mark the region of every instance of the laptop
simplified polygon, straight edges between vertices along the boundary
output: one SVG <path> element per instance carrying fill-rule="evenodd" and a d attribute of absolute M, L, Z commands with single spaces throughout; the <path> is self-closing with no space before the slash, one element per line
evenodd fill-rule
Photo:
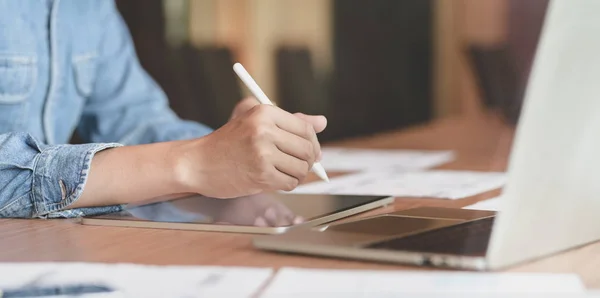
<path fill-rule="evenodd" d="M 502 209 L 498 213 L 474 210 L 427 208 L 414 209 L 311 228 L 292 230 L 282 235 L 257 237 L 253 241 L 255 247 L 266 250 L 331 257 L 470 270 L 496 270 L 536 259 L 600 240 L 600 113 L 600 0 L 563 1 L 556 0 L 550 2 L 527 89 L 523 108 L 509 162 L 507 183 L 502 196 Z"/>

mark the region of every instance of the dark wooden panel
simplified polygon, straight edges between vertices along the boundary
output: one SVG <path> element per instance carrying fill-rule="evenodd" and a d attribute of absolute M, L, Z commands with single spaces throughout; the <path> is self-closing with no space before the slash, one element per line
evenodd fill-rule
<path fill-rule="evenodd" d="M 212 127 L 217 128 L 225 124 L 228 120 L 235 105 L 241 99 L 242 95 L 236 76 L 232 69 L 234 61 L 231 51 L 227 48 L 221 47 L 205 47 L 198 49 L 190 45 L 186 45 L 178 50 L 179 56 L 182 61 L 181 70 L 193 97 L 189 101 L 194 102 L 193 107 L 197 109 L 191 112 L 192 113 L 199 116 L 192 120 L 200 121 Z"/>
<path fill-rule="evenodd" d="M 206 47 L 202 49 L 197 49 L 187 43 L 177 47 L 170 46 L 166 40 L 163 0 L 117 0 L 118 7 L 131 33 L 141 65 L 156 81 L 163 89 L 169 98 L 172 109 L 182 118 L 201 122 L 210 126 L 216 128 L 226 123 L 234 106 L 241 99 L 241 93 L 234 74 L 231 69 L 233 61 L 230 51 L 226 48 Z"/>
<path fill-rule="evenodd" d="M 282 108 L 290 112 L 300 112 L 308 114 L 326 114 L 329 97 L 326 93 L 327 88 L 326 83 L 321 80 L 317 75 L 313 67 L 311 54 L 308 48 L 300 47 L 296 47 L 282 46 L 276 50 L 276 73 L 277 97 Z"/>
<path fill-rule="evenodd" d="M 166 40 L 164 10 L 162 0 L 116 0 L 117 6 L 127 25 L 136 48 L 136 52 L 141 64 L 148 73 L 156 80 L 162 84 L 167 81 L 171 70 L 166 62 L 165 58 L 168 54 L 169 50 Z"/>
<path fill-rule="evenodd" d="M 500 110 L 509 122 L 517 124 L 526 89 L 530 71 L 537 47 L 545 16 L 548 0 L 509 0 L 508 27 L 507 41 L 502 45 L 487 46 L 473 45 L 467 50 L 480 88 L 480 92 L 487 107 Z"/>
<path fill-rule="evenodd" d="M 478 45 L 474 45 L 467 50 L 480 94 L 486 108 L 497 110 L 502 113 L 507 121 L 511 123 L 516 123 L 520 112 L 522 97 L 523 97 L 524 83 L 519 81 L 519 73 L 517 69 L 514 56 L 510 47 L 506 45 L 482 46 Z"/>
<path fill-rule="evenodd" d="M 528 77 L 532 61 L 536 50 L 546 11 L 548 0 L 510 0 L 509 11 L 509 28 L 508 41 L 513 53 L 517 67 L 519 67 L 519 77 L 521 81 L 526 81 Z"/>
<path fill-rule="evenodd" d="M 175 50 L 169 47 L 166 41 L 166 29 L 163 0 L 116 0 L 117 6 L 131 34 L 136 49 L 136 53 L 142 66 L 155 81 L 162 87 L 169 99 L 171 107 L 182 118 L 197 120 L 199 115 L 188 113 L 196 109 L 191 101 L 191 95 L 187 87 L 180 68 L 181 62 Z"/>
<path fill-rule="evenodd" d="M 516 79 L 519 87 L 518 92 L 518 96 L 514 101 L 507 103 L 508 110 L 506 113 L 509 119 L 516 123 L 518 119 L 526 90 L 528 79 L 546 14 L 548 4 L 548 0 L 510 0 L 509 11 L 508 43 L 517 75 Z"/>
<path fill-rule="evenodd" d="M 335 71 L 332 80 L 333 96 L 329 112 L 331 121 L 329 129 L 338 137 L 344 137 L 367 134 L 379 131 L 404 127 L 429 120 L 432 114 L 432 0 L 335 0 L 334 5 L 334 47 Z"/>

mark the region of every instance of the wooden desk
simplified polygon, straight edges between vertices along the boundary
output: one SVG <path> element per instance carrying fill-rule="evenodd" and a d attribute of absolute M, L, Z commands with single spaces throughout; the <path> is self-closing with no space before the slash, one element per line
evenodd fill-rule
<path fill-rule="evenodd" d="M 74 261 L 97 262 L 127 262 L 163 265 L 207 265 L 280 267 L 288 266 L 322 268 L 389 269 L 409 269 L 416 270 L 420 268 L 394 265 L 270 253 L 256 250 L 251 245 L 251 235 L 182 231 L 84 226 L 72 223 L 68 220 L 6 220 L 0 220 L 0 261 Z M 508 127 L 493 117 L 483 119 L 466 121 L 460 120 L 446 120 L 404 131 L 385 134 L 337 143 L 333 145 L 379 148 L 452 149 L 457 153 L 457 160 L 441 168 L 493 171 L 505 171 L 514 130 Z M 589 288 L 600 288 L 600 243 L 597 243 L 510 269 L 510 271 L 551 272 L 573 272 L 579 274 Z M 374 211 L 369 214 L 387 212 L 418 206 L 434 206 L 461 207 L 498 195 L 499 191 L 494 191 L 457 201 L 429 199 L 399 198 L 394 206 Z"/>

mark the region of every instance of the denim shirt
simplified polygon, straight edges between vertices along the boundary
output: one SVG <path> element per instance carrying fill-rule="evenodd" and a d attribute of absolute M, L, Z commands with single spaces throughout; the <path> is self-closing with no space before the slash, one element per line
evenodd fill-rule
<path fill-rule="evenodd" d="M 0 0 L 0 217 L 40 218 L 75 217 L 120 211 L 123 206 L 72 209 L 68 207 L 79 198 L 84 189 L 92 158 L 98 151 L 113 147 L 200 137 L 211 131 L 207 126 L 179 119 L 169 107 L 164 93 L 140 66 L 128 31 L 112 0 Z M 67 145 L 75 129 L 86 143 L 81 145 Z"/>

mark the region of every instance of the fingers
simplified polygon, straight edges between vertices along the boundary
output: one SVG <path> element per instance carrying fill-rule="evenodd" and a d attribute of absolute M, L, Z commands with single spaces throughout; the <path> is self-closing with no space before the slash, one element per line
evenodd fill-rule
<path fill-rule="evenodd" d="M 276 125 L 280 128 L 284 130 L 297 135 L 306 139 L 308 139 L 315 134 L 315 130 L 312 126 L 312 124 L 281 109 L 275 107 L 271 107 L 269 113 Z"/>
<path fill-rule="evenodd" d="M 305 219 L 301 216 L 295 216 L 293 220 L 293 224 L 300 224 L 305 222 Z"/>
<path fill-rule="evenodd" d="M 320 131 L 326 126 L 326 118 L 318 116 L 309 116 L 301 114 L 293 115 L 274 106 L 260 105 L 253 108 L 237 123 L 245 128 L 245 138 L 251 144 L 248 151 L 249 157 L 254 162 L 251 180 L 265 190 L 279 190 L 290 191 L 296 188 L 300 181 L 304 180 L 314 162 L 321 156 L 320 145 L 316 136 L 315 128 Z"/>
<path fill-rule="evenodd" d="M 307 115 L 300 113 L 295 113 L 294 115 L 299 118 L 311 124 L 316 133 L 320 133 L 321 132 L 326 128 L 327 124 L 327 120 L 324 116 L 318 115 Z"/>
<path fill-rule="evenodd" d="M 310 123 L 313 127 L 316 133 L 320 133 L 321 132 L 326 128 L 327 124 L 327 118 L 323 116 L 319 116 L 307 115 L 300 113 L 295 113 L 294 115 L 299 118 Z M 320 149 L 316 158 L 316 161 L 321 161 L 322 157 L 322 152 Z"/>
<path fill-rule="evenodd" d="M 285 205 L 281 204 L 277 204 L 267 208 L 264 213 L 263 218 L 269 226 L 287 226 L 295 224 L 300 223 L 299 218 L 292 213 Z"/>
<path fill-rule="evenodd" d="M 253 177 L 254 182 L 258 184 L 263 191 L 279 191 L 277 190 L 291 191 L 297 187 L 300 181 L 296 176 L 303 177 L 307 174 L 302 172 L 306 171 L 306 163 L 292 156 L 287 155 L 275 148 L 269 151 L 268 156 L 260 158 L 269 162 L 260 162 L 264 165 L 259 165 L 256 173 Z"/>
<path fill-rule="evenodd" d="M 236 109 L 241 112 L 245 112 L 256 106 L 260 104 L 254 97 L 247 97 L 243 99 L 237 104 Z"/>
<path fill-rule="evenodd" d="M 291 224 L 291 220 L 287 218 L 286 214 L 282 214 L 281 212 L 274 207 L 268 207 L 264 214 L 264 217 L 269 225 L 272 226 L 283 226 Z"/>
<path fill-rule="evenodd" d="M 268 209 L 263 216 L 257 217 L 254 222 L 254 225 L 260 227 L 277 227 L 284 226 L 297 225 L 303 223 L 305 220 L 300 216 L 293 216 L 295 215 L 288 216 L 286 215 L 282 217 L 276 214 L 271 212 L 272 209 Z"/>
<path fill-rule="evenodd" d="M 327 125 L 327 118 L 323 116 L 318 115 L 316 116 L 311 115 L 307 115 L 300 113 L 295 113 L 294 115 L 299 118 L 311 124 L 313 127 L 316 133 L 318 133 L 323 132 Z M 322 154 L 321 150 L 319 150 L 316 157 L 316 161 L 320 161 L 322 156 Z"/>
<path fill-rule="evenodd" d="M 276 126 L 285 131 L 298 136 L 311 142 L 313 146 L 314 156 L 313 160 L 320 155 L 320 145 L 317 138 L 315 130 L 312 124 L 308 122 L 303 120 L 299 117 L 293 115 L 287 112 L 275 107 L 271 107 L 269 108 L 265 107 L 261 109 L 265 111 L 262 113 L 269 113 L 269 115 L 276 125 Z"/>
<path fill-rule="evenodd" d="M 276 169 L 280 172 L 296 179 L 300 182 L 304 180 L 312 164 L 307 161 L 285 153 L 285 152 L 280 151 L 275 153 L 273 157 L 273 163 Z"/>
<path fill-rule="evenodd" d="M 264 217 L 257 217 L 255 220 L 254 225 L 260 227 L 268 227 L 269 225 L 267 221 Z"/>
<path fill-rule="evenodd" d="M 304 223 L 305 219 L 301 216 L 295 214 L 285 205 L 279 202 L 274 202 L 268 205 L 264 211 L 258 215 L 254 222 L 254 225 L 264 227 L 269 226 L 274 227 L 295 225 L 299 224 Z"/>
<path fill-rule="evenodd" d="M 319 156 L 315 156 L 315 151 L 313 143 L 296 135 L 291 134 L 286 132 L 282 130 L 278 130 L 280 131 L 275 132 L 275 136 L 274 143 L 279 150 L 284 153 L 291 156 L 306 162 L 307 172 L 312 165 Z"/>
<path fill-rule="evenodd" d="M 272 174 L 273 179 L 275 188 L 275 190 L 291 191 L 295 189 L 299 184 L 300 180 L 294 176 L 287 173 L 279 169 L 284 167 L 281 162 L 277 162 L 280 163 L 276 167 Z M 301 173 L 296 174 L 301 176 Z M 289 168 L 293 167 L 288 165 Z M 298 166 L 296 164 L 296 169 Z M 289 169 L 288 169 L 290 171 L 294 171 Z M 299 172 L 301 171 L 295 170 Z"/>

